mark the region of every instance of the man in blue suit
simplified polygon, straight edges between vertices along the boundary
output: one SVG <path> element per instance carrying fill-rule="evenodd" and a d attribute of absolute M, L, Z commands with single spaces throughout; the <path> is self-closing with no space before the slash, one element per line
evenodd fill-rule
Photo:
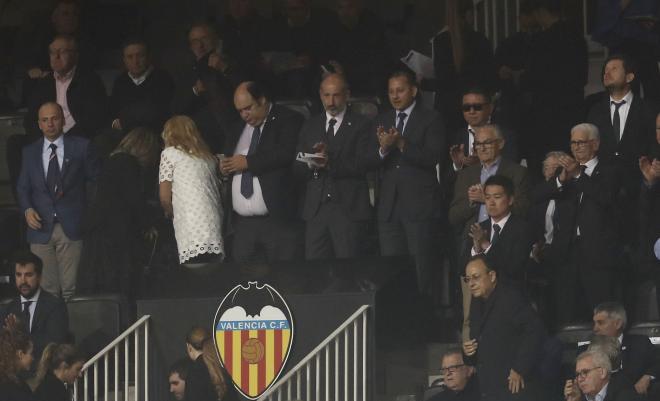
<path fill-rule="evenodd" d="M 82 248 L 81 223 L 90 184 L 95 181 L 97 173 L 97 161 L 90 148 L 89 140 L 80 137 L 63 135 L 64 120 L 62 108 L 56 102 L 47 102 L 40 107 L 38 113 L 38 125 L 44 136 L 28 146 L 23 150 L 22 167 L 17 186 L 18 201 L 21 209 L 24 213 L 28 227 L 27 238 L 32 252 L 41 258 L 44 263 L 42 286 L 48 292 L 68 298 L 74 294 L 77 270 Z"/>

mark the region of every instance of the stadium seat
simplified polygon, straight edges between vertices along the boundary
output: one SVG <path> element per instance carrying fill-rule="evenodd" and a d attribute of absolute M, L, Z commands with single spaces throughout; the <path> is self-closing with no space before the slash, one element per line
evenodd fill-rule
<path fill-rule="evenodd" d="M 379 97 L 363 97 L 359 98 L 351 98 L 347 101 L 352 112 L 362 115 L 371 119 L 375 118 L 379 112 L 379 108 L 381 103 Z"/>
<path fill-rule="evenodd" d="M 627 331 L 631 334 L 643 335 L 647 336 L 656 347 L 660 347 L 660 321 L 652 321 L 648 322 L 642 322 L 635 324 Z"/>
<path fill-rule="evenodd" d="M 92 356 L 117 337 L 127 325 L 128 317 L 128 306 L 126 300 L 118 294 L 102 294 L 90 296 L 74 296 L 67 301 L 67 308 L 69 316 L 69 328 L 77 346 L 88 355 Z"/>
<path fill-rule="evenodd" d="M 306 99 L 290 99 L 286 100 L 279 100 L 274 103 L 283 106 L 304 116 L 305 119 L 309 119 L 311 115 L 312 106 L 312 102 Z"/>

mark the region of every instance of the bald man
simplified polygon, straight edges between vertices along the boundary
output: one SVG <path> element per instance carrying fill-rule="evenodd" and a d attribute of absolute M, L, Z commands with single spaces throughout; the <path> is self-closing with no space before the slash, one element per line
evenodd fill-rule
<path fill-rule="evenodd" d="M 297 137 L 303 117 L 283 107 L 273 104 L 262 86 L 254 82 L 243 82 L 237 88 L 234 95 L 234 105 L 242 120 L 229 129 L 225 145 L 227 156 L 219 165 L 223 174 L 231 176 L 231 193 L 232 211 L 230 223 L 233 230 L 232 257 L 239 262 L 263 261 L 263 257 L 257 250 L 264 249 L 266 261 L 292 260 L 299 256 L 299 237 L 294 219 L 297 209 L 295 187 L 292 174 L 292 165 L 294 161 Z"/>
<path fill-rule="evenodd" d="M 332 258 L 349 258 L 357 255 L 365 224 L 371 215 L 371 208 L 366 173 L 367 169 L 364 156 L 369 145 L 368 120 L 364 117 L 348 110 L 347 103 L 350 93 L 346 80 L 339 74 L 330 74 L 321 82 L 319 94 L 325 111 L 307 120 L 299 134 L 298 151 L 320 155 L 314 164 L 296 163 L 296 169 L 306 182 L 306 193 L 302 216 L 306 223 L 305 236 L 305 254 L 307 259 Z"/>
<path fill-rule="evenodd" d="M 42 132 L 42 138 L 29 145 L 23 150 L 22 165 L 17 187 L 18 202 L 27 222 L 27 237 L 31 251 L 43 261 L 43 269 L 41 286 L 47 291 L 57 296 L 68 298 L 74 294 L 77 272 L 82 246 L 81 223 L 87 201 L 86 196 L 97 176 L 98 169 L 97 160 L 90 148 L 89 140 L 73 135 L 63 133 L 66 120 L 61 106 L 54 102 L 46 102 L 38 109 L 38 125 Z"/>

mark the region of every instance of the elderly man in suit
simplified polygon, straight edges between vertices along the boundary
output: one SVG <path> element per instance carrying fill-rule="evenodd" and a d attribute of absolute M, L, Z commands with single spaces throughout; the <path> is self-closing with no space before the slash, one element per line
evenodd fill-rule
<path fill-rule="evenodd" d="M 223 174 L 232 174 L 231 183 L 231 225 L 234 234 L 232 252 L 233 259 L 240 262 L 255 260 L 258 245 L 264 247 L 267 261 L 295 260 L 299 253 L 299 237 L 294 217 L 297 210 L 295 187 L 292 172 L 292 166 L 296 153 L 297 136 L 303 120 L 302 116 L 283 107 L 273 104 L 260 84 L 248 81 L 238 85 L 234 95 L 234 104 L 242 120 L 230 129 L 225 144 L 228 156 L 219 164 Z"/>
<path fill-rule="evenodd" d="M 437 235 L 442 214 L 441 201 L 441 189 L 437 179 L 436 165 L 444 160 L 445 130 L 442 118 L 437 112 L 425 108 L 416 101 L 417 84 L 411 73 L 399 71 L 392 74 L 388 82 L 388 97 L 393 109 L 380 114 L 375 121 L 375 131 L 372 136 L 372 142 L 366 154 L 367 162 L 370 167 L 380 167 L 380 191 L 377 209 L 378 230 L 381 254 L 387 256 L 410 254 L 415 257 L 419 290 L 427 295 L 437 285 L 433 283 L 433 269 L 438 267 L 437 248 Z"/>
<path fill-rule="evenodd" d="M 41 286 L 43 267 L 41 259 L 33 253 L 26 251 L 18 251 L 13 257 L 15 283 L 19 296 L 12 300 L 5 311 L 5 316 L 0 316 L 0 323 L 5 323 L 9 320 L 16 319 L 20 320 L 33 341 L 35 360 L 39 358 L 46 345 L 52 342 L 61 343 L 67 341 L 68 331 L 68 315 L 64 301 L 45 290 Z"/>
<path fill-rule="evenodd" d="M 473 299 L 470 308 L 470 339 L 462 343 L 466 363 L 475 366 L 478 372 L 481 401 L 514 399 L 536 400 L 534 371 L 538 364 L 545 336 L 545 331 L 542 323 L 520 291 L 511 288 L 498 280 L 499 273 L 490 266 L 486 255 L 476 255 L 466 265 L 464 279 L 468 284 Z"/>
<path fill-rule="evenodd" d="M 98 173 L 97 160 L 87 139 L 63 133 L 65 119 L 62 108 L 58 103 L 48 102 L 39 107 L 38 125 L 43 133 L 43 138 L 29 145 L 23 150 L 21 171 L 18 181 L 17 190 L 19 206 L 23 212 L 28 226 L 27 237 L 31 251 L 42 259 L 44 266 L 42 286 L 45 290 L 57 296 L 68 298 L 74 294 L 77 272 L 82 246 L 81 223 L 87 201 L 86 195 L 95 181 Z"/>
<path fill-rule="evenodd" d="M 305 249 L 306 259 L 328 258 L 333 256 L 343 258 L 353 257 L 358 254 L 360 242 L 364 233 L 366 221 L 371 218 L 371 208 L 366 173 L 366 165 L 364 155 L 367 151 L 369 138 L 368 133 L 369 122 L 366 118 L 350 111 L 347 107 L 347 100 L 350 94 L 345 78 L 337 74 L 331 74 L 324 78 L 320 86 L 320 98 L 326 112 L 313 117 L 304 124 L 299 136 L 298 150 L 307 153 L 316 153 L 319 157 L 318 162 L 308 164 L 296 163 L 297 170 L 301 172 L 306 182 L 306 194 L 302 214 L 303 218 L 306 222 Z"/>

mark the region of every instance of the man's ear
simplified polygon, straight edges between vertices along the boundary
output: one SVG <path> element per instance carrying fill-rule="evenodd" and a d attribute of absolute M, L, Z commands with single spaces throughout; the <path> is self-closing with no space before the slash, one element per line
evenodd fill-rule
<path fill-rule="evenodd" d="M 635 74 L 633 73 L 627 73 L 625 76 L 626 83 L 630 84 L 635 78 Z"/>

